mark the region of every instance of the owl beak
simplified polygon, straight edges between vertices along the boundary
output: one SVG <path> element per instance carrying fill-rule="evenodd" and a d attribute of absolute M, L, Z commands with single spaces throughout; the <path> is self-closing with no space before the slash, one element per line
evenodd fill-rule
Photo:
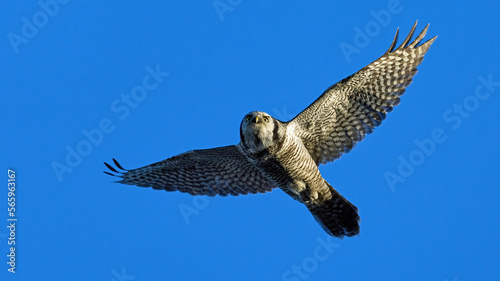
<path fill-rule="evenodd" d="M 254 120 L 254 123 L 258 124 L 256 123 L 261 123 L 262 121 L 262 119 L 259 120 L 259 118 L 257 115 Z"/>

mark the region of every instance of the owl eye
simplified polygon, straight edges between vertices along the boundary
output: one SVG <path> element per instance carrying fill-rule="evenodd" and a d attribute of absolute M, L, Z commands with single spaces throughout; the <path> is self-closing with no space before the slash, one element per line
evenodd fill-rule
<path fill-rule="evenodd" d="M 263 118 L 264 122 L 267 122 L 265 123 L 269 122 L 269 117 L 268 116 L 264 116 Z"/>
<path fill-rule="evenodd" d="M 248 116 L 247 115 L 245 119 L 248 123 L 249 120 L 250 122 L 251 116 L 249 115 Z"/>

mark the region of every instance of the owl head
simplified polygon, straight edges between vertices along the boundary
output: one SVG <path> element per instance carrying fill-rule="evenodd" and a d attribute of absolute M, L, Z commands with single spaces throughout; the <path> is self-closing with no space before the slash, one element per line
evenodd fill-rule
<path fill-rule="evenodd" d="M 253 111 L 244 116 L 240 126 L 240 136 L 242 145 L 251 153 L 257 153 L 274 145 L 279 136 L 278 134 L 281 133 L 280 126 L 281 122 L 272 117 L 267 113 L 259 111 Z"/>

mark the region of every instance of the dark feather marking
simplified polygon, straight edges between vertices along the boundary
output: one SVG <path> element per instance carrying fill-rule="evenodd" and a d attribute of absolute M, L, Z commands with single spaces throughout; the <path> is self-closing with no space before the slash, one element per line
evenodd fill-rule
<path fill-rule="evenodd" d="M 121 173 L 117 171 L 114 167 L 109 164 L 105 162 L 104 163 L 107 167 L 107 168 L 116 173 Z"/>
<path fill-rule="evenodd" d="M 269 151 L 266 149 L 264 149 L 256 153 L 252 154 L 251 153 L 251 158 L 254 159 L 260 159 L 269 154 Z"/>
<path fill-rule="evenodd" d="M 117 175 L 110 173 L 106 171 L 103 171 L 104 174 L 105 172 L 105 174 L 113 176 L 118 177 Z"/>
<path fill-rule="evenodd" d="M 117 160 L 113 158 L 113 161 L 118 168 L 122 170 L 127 171 L 127 170 L 122 167 Z"/>

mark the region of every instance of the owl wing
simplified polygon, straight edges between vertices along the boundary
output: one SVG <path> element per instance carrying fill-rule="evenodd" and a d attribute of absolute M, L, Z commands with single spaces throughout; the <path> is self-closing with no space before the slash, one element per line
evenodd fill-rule
<path fill-rule="evenodd" d="M 309 152 L 318 165 L 336 160 L 344 153 L 348 152 L 368 134 L 372 133 L 375 127 L 379 126 L 386 116 L 400 101 L 400 96 L 405 92 L 405 88 L 412 83 L 412 78 L 417 72 L 417 67 L 422 61 L 424 56 L 437 36 L 420 45 L 428 29 L 428 24 L 412 43 L 410 41 L 415 30 L 417 22 L 416 22 L 402 45 L 395 49 L 398 36 L 399 28 L 388 51 L 378 59 L 352 75 L 346 78 L 327 89 L 318 99 L 288 123 L 297 127 L 296 133 L 303 141 Z"/>
<path fill-rule="evenodd" d="M 275 185 L 256 168 L 236 145 L 200 150 L 193 150 L 141 168 L 130 170 L 123 169 L 121 165 L 114 159 L 113 160 L 118 169 L 106 163 L 104 164 L 114 173 L 104 172 L 110 175 L 116 176 L 121 178 L 118 183 L 171 191 L 179 191 L 193 195 L 224 196 L 231 195 L 264 193 L 273 189 Z"/>

